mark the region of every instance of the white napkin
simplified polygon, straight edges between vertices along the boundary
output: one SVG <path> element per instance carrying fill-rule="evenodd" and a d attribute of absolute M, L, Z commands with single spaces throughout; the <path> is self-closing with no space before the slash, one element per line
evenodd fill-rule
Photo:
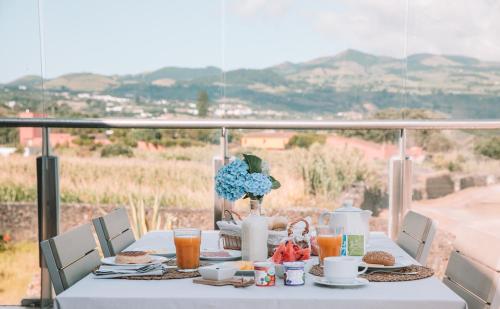
<path fill-rule="evenodd" d="M 162 275 L 166 269 L 171 267 L 161 264 L 153 264 L 145 271 L 141 271 L 145 266 L 131 265 L 122 265 L 118 266 L 114 265 L 102 265 L 94 272 L 95 278 L 114 278 L 126 276 Z"/>

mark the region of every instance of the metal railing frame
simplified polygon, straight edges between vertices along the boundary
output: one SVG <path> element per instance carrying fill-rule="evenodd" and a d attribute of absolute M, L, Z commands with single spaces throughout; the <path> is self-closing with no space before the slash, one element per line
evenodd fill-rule
<path fill-rule="evenodd" d="M 229 162 L 228 143 L 228 129 L 275 129 L 318 130 L 363 129 L 399 130 L 399 157 L 401 164 L 397 165 L 400 173 L 399 184 L 396 184 L 397 189 L 392 192 L 389 214 L 389 229 L 388 234 L 394 237 L 399 227 L 402 216 L 402 211 L 409 208 L 408 204 L 411 199 L 411 173 L 406 172 L 407 157 L 406 152 L 406 140 L 407 130 L 435 129 L 440 130 L 462 129 L 483 130 L 500 129 L 500 120 L 384 120 L 362 121 L 309 121 L 287 120 L 233 120 L 219 119 L 203 120 L 121 119 L 78 119 L 44 118 L 0 118 L 0 127 L 39 127 L 43 128 L 42 140 L 43 150 L 42 158 L 55 157 L 50 155 L 49 128 L 106 128 L 181 129 L 220 129 L 221 159 L 219 163 L 214 161 L 216 169 Z M 58 188 L 50 188 L 51 184 L 58 184 L 57 173 L 57 168 L 55 181 L 47 181 L 47 177 L 38 177 L 39 187 L 39 210 L 39 221 L 43 228 L 39 230 L 40 241 L 53 236 L 46 232 L 47 228 L 52 231 L 58 231 L 59 217 L 58 213 L 59 203 Z M 224 215 L 224 209 L 230 208 L 233 204 L 215 197 L 214 202 L 214 223 Z M 42 281 L 42 301 L 48 297 L 47 292 L 50 285 L 45 275 Z M 57 196 L 46 197 L 54 192 Z M 393 208 L 395 213 L 391 215 Z M 52 215 L 42 215 L 48 213 Z"/>

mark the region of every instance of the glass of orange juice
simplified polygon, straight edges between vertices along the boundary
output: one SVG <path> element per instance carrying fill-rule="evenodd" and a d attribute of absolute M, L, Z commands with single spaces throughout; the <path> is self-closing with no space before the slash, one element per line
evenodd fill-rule
<path fill-rule="evenodd" d="M 319 253 L 320 265 L 323 265 L 323 261 L 325 257 L 336 256 L 340 256 L 342 243 L 342 233 L 341 229 L 334 230 L 328 226 L 319 226 L 316 228 L 317 236 L 317 242 L 319 249 Z"/>
<path fill-rule="evenodd" d="M 195 271 L 198 269 L 200 262 L 200 254 L 201 234 L 201 230 L 192 228 L 186 229 L 174 229 L 174 241 L 176 249 L 176 260 L 177 266 L 179 271 L 184 272 L 190 272 Z"/>

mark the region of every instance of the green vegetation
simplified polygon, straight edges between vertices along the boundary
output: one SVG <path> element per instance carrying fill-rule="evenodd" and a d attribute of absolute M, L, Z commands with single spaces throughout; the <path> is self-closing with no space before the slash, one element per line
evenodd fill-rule
<path fill-rule="evenodd" d="M 22 242 L 10 244 L 6 250 L 0 252 L 0 304 L 19 304 L 21 300 L 25 295 L 28 286 L 33 279 L 33 275 L 39 272 L 38 261 L 38 244 L 35 242 Z"/>
<path fill-rule="evenodd" d="M 500 137 L 496 136 L 492 137 L 478 140 L 475 146 L 475 150 L 477 153 L 482 155 L 493 159 L 500 160 Z"/>
<path fill-rule="evenodd" d="M 455 156 L 440 154 L 435 154 L 431 159 L 432 164 L 435 169 L 440 170 L 446 170 L 450 172 L 460 172 L 464 170 L 464 164 L 466 163 L 466 159 L 461 155 L 455 155 Z"/>
<path fill-rule="evenodd" d="M 102 148 L 101 153 L 101 157 L 111 157 L 120 156 L 129 157 L 133 157 L 134 155 L 132 148 L 130 146 L 122 144 L 110 144 L 112 145 L 107 145 Z"/>
<path fill-rule="evenodd" d="M 323 196 L 328 199 L 337 198 L 344 191 L 357 182 L 364 181 L 370 186 L 374 187 L 379 185 L 376 179 L 376 173 L 372 166 L 367 165 L 363 159 L 363 155 L 357 151 L 340 151 L 328 149 L 315 143 L 308 151 L 301 154 L 302 159 L 299 164 L 299 168 L 303 179 L 305 183 L 306 194 L 317 196 Z"/>
<path fill-rule="evenodd" d="M 0 127 L 0 145 L 13 145 L 17 143 L 18 141 L 18 129 L 16 128 Z"/>
<path fill-rule="evenodd" d="M 451 150 L 454 146 L 454 143 L 441 132 L 436 130 L 416 130 L 410 132 L 414 138 L 414 143 L 428 152 L 443 152 Z M 370 119 L 385 119 L 389 120 L 406 119 L 422 119 L 427 120 L 443 118 L 443 115 L 424 109 L 392 109 L 381 110 L 376 112 L 370 116 Z M 398 139 L 398 132 L 394 130 L 343 130 L 339 133 L 348 137 L 355 137 L 378 143 L 395 143 Z"/>
<path fill-rule="evenodd" d="M 205 90 L 198 92 L 197 106 L 198 116 L 203 118 L 207 116 L 208 115 L 209 105 L 209 98 L 207 93 Z"/>
<path fill-rule="evenodd" d="M 326 139 L 326 135 L 317 134 L 313 133 L 300 133 L 291 137 L 287 145 L 287 148 L 291 148 L 296 147 L 309 149 L 308 148 L 315 143 L 321 144 L 325 144 Z"/>

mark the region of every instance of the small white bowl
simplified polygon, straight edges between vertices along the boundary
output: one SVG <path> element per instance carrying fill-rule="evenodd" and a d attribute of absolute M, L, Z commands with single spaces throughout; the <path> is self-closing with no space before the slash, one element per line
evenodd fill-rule
<path fill-rule="evenodd" d="M 235 274 L 238 269 L 231 264 L 233 263 L 220 263 L 216 264 L 199 268 L 199 272 L 203 279 L 219 281 L 228 279 L 232 278 Z"/>

